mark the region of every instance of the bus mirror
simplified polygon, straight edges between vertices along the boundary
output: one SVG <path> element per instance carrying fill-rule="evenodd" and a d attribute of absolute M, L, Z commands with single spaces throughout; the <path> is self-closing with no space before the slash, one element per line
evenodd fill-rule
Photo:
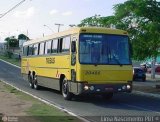
<path fill-rule="evenodd" d="M 72 53 L 76 52 L 76 42 L 74 41 L 72 41 L 71 49 Z"/>

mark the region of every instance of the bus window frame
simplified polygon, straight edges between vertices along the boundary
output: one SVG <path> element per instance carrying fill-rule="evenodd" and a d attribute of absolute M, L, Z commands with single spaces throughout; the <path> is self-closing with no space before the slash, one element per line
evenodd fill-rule
<path fill-rule="evenodd" d="M 33 56 L 33 45 L 35 44 L 31 44 L 31 45 L 28 45 L 28 52 L 27 56 Z M 31 54 L 32 55 L 29 54 L 30 50 L 30 46 L 32 47 Z"/>
<path fill-rule="evenodd" d="M 38 54 L 34 54 L 34 50 L 33 51 L 32 56 L 38 56 L 39 54 L 39 43 L 34 43 L 33 46 L 33 50 L 34 48 L 34 47 L 36 44 L 38 48 L 37 53 Z"/>
<path fill-rule="evenodd" d="M 53 40 L 52 39 L 50 40 L 45 41 L 45 44 L 44 55 L 50 55 L 51 54 L 52 46 L 52 42 Z M 50 42 L 50 53 L 46 52 L 46 48 L 48 51 L 48 48 L 46 47 L 48 42 Z"/>
<path fill-rule="evenodd" d="M 71 50 L 71 35 L 70 35 L 63 37 L 63 39 L 66 38 L 64 39 L 69 38 L 70 39 L 69 44 L 69 50 L 67 51 L 63 51 L 63 47 L 64 41 L 62 43 L 62 52 L 61 53 L 65 54 L 69 54 Z"/>
<path fill-rule="evenodd" d="M 45 50 L 45 41 L 41 42 L 39 42 L 39 51 L 38 55 L 41 56 L 46 54 L 44 54 Z M 44 50 L 43 48 L 43 54 L 40 54 L 40 47 L 41 43 L 44 43 L 44 48 L 43 46 Z"/>
<path fill-rule="evenodd" d="M 21 56 L 25 57 L 28 56 L 29 46 L 27 45 L 23 47 L 23 54 L 22 52 L 23 55 Z M 24 48 L 27 48 L 26 54 L 24 56 Z"/>

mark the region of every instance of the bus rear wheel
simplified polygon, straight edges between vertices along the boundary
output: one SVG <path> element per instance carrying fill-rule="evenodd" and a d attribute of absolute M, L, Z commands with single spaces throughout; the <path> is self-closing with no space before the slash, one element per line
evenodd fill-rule
<path fill-rule="evenodd" d="M 72 93 L 69 92 L 69 88 L 68 83 L 66 78 L 64 78 L 62 82 L 62 94 L 65 100 L 71 100 L 72 98 Z"/>
<path fill-rule="evenodd" d="M 28 75 L 28 80 L 30 88 L 34 88 L 33 80 L 31 75 Z"/>
<path fill-rule="evenodd" d="M 36 75 L 35 77 L 34 75 L 33 82 L 34 89 L 39 90 L 39 86 L 38 83 Z"/>

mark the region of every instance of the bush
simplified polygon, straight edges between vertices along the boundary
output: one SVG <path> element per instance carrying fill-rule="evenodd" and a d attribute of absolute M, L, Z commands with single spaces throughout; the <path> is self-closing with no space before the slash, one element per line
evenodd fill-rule
<path fill-rule="evenodd" d="M 9 51 L 7 51 L 6 55 L 8 58 L 12 58 L 13 54 L 13 52 Z"/>

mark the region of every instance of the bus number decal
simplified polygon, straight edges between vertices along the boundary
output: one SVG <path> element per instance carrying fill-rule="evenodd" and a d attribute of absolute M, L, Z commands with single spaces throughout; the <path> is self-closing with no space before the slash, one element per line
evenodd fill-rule
<path fill-rule="evenodd" d="M 100 75 L 100 71 L 87 71 L 86 70 L 85 75 Z"/>
<path fill-rule="evenodd" d="M 49 64 L 54 64 L 55 62 L 55 58 L 46 58 L 46 63 Z"/>

